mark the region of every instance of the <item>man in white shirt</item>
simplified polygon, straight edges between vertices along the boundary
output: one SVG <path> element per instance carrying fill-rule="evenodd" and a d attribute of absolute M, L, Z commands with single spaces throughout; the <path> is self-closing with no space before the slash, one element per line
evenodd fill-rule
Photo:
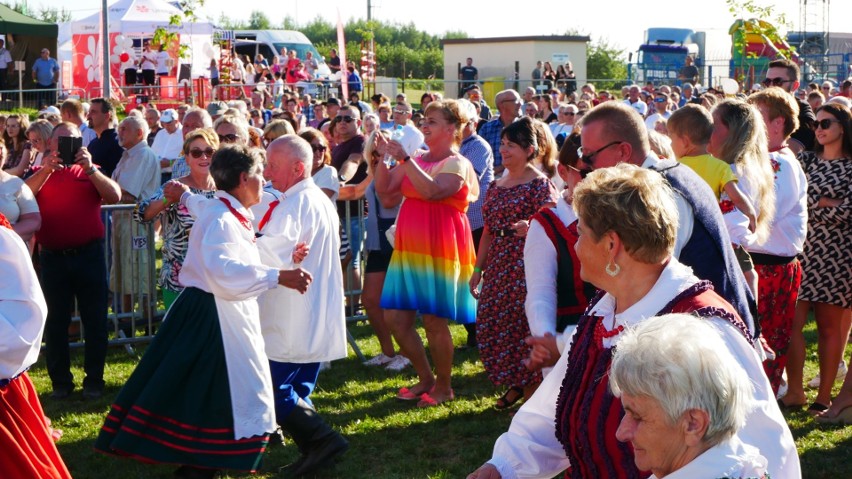
<path fill-rule="evenodd" d="M 319 68 L 317 60 L 313 57 L 313 53 L 307 50 L 306 55 L 304 62 L 305 71 L 311 80 L 315 79 L 316 75 L 316 70 Z"/>
<path fill-rule="evenodd" d="M 316 283 L 302 296 L 297 290 L 278 288 L 263 293 L 259 298 L 261 327 L 272 376 L 277 420 L 280 426 L 291 435 L 301 452 L 300 458 L 288 468 L 293 477 L 305 475 L 327 463 L 348 449 L 348 442 L 328 425 L 311 406 L 309 397 L 315 386 L 321 362 L 344 358 L 347 354 L 342 267 L 337 255 L 340 246 L 338 214 L 334 206 L 311 178 L 313 152 L 309 143 L 295 135 L 284 135 L 270 144 L 267 151 L 268 165 L 264 173 L 282 197 L 266 205 L 264 213 L 253 209 L 255 219 L 260 218 L 256 228 L 259 234 L 258 247 L 264 265 L 293 270 L 300 265 L 314 277 L 327 279 L 321 283 Z M 306 256 L 298 254 L 308 244 L 310 249 Z"/>
<path fill-rule="evenodd" d="M 146 42 L 140 60 L 140 64 L 142 71 L 143 84 L 150 87 L 155 84 L 157 54 L 151 50 L 150 43 Z M 150 95 L 153 93 L 150 88 L 149 89 L 145 89 L 146 93 Z"/>
<path fill-rule="evenodd" d="M 181 157 L 183 142 L 183 138 L 182 127 L 178 121 L 178 117 L 177 112 L 173 109 L 166 109 L 160 117 L 160 122 L 163 128 L 158 132 L 151 147 L 159 158 L 163 184 L 171 178 L 172 168 L 174 161 Z"/>
<path fill-rule="evenodd" d="M 413 154 L 417 149 L 422 147 L 424 143 L 424 136 L 422 132 L 413 125 L 410 121 L 413 113 L 412 106 L 406 102 L 395 104 L 392 114 L 394 125 L 391 129 L 393 133 L 398 127 L 402 127 L 402 138 L 398 140 L 403 146 L 409 155 Z"/>
<path fill-rule="evenodd" d="M 8 67 L 13 61 L 10 52 L 5 48 L 5 44 L 4 40 L 0 40 L 0 90 L 5 90 L 7 86 L 6 81 L 8 74 Z"/>
<path fill-rule="evenodd" d="M 628 98 L 623 102 L 628 105 L 638 112 L 643 118 L 646 116 L 648 108 L 646 103 L 640 99 L 641 90 L 638 85 L 633 85 L 629 87 Z"/>
<path fill-rule="evenodd" d="M 658 92 L 654 96 L 653 105 L 655 109 L 655 112 L 647 117 L 645 121 L 646 126 L 649 131 L 655 130 L 656 123 L 661 120 L 665 121 L 671 116 L 671 112 L 668 111 L 669 97 L 666 93 Z"/>
<path fill-rule="evenodd" d="M 112 174 L 112 178 L 121 188 L 120 204 L 137 204 L 140 200 L 151 198 L 157 191 L 160 185 L 159 165 L 157 156 L 147 144 L 148 126 L 144 119 L 134 116 L 129 116 L 119 124 L 118 134 L 119 145 L 125 150 Z M 122 294 L 122 311 L 127 312 L 132 311 L 132 293 L 146 292 L 150 283 L 147 248 L 136 249 L 134 244 L 137 239 L 145 236 L 144 230 L 132 218 L 132 211 L 115 211 L 112 217 L 113 239 L 110 289 L 117 294 Z M 149 310 L 140 297 L 140 304 L 145 312 Z"/>
<path fill-rule="evenodd" d="M 558 105 L 557 114 L 557 122 L 549 125 L 552 133 L 555 137 L 561 133 L 565 133 L 566 135 L 570 135 L 573 129 L 578 109 L 576 105 L 563 103 Z"/>
<path fill-rule="evenodd" d="M 171 70 L 170 62 L 171 58 L 169 54 L 165 49 L 165 45 L 160 45 L 159 50 L 156 56 L 156 72 L 158 77 L 167 76 L 170 74 Z"/>

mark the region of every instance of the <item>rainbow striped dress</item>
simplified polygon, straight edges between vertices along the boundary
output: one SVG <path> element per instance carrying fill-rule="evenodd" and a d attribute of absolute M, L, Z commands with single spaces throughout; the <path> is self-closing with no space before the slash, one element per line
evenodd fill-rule
<path fill-rule="evenodd" d="M 476 258 L 470 227 L 466 213 L 471 194 L 471 180 L 475 175 L 469 161 L 462 156 L 452 156 L 437 162 L 426 162 L 419 156 L 413 159 L 423 170 L 433 178 L 442 173 L 456 174 L 466 179 L 460 190 L 452 196 L 436 201 L 427 200 L 421 196 L 407 177 L 402 180 L 401 190 L 405 198 L 398 215 L 394 249 L 382 292 L 381 307 L 387 309 L 414 310 L 465 324 L 475 322 L 476 302 L 468 289 L 468 281 L 472 274 Z"/>

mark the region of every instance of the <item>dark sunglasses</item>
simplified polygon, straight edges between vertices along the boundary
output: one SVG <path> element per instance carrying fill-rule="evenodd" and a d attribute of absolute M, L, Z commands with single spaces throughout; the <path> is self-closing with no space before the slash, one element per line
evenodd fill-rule
<path fill-rule="evenodd" d="M 239 136 L 235 134 L 229 134 L 225 135 L 219 134 L 218 137 L 220 142 L 225 143 L 235 143 L 239 138 Z"/>
<path fill-rule="evenodd" d="M 344 122 L 349 123 L 353 122 L 356 118 L 346 115 L 348 116 L 337 116 L 336 118 Z"/>
<path fill-rule="evenodd" d="M 327 150 L 327 146 L 323 145 L 315 145 L 311 144 L 311 149 L 315 152 L 324 152 Z"/>
<path fill-rule="evenodd" d="M 769 87 L 770 85 L 779 87 L 786 83 L 792 82 L 794 80 L 790 80 L 779 77 L 774 78 L 766 78 L 761 82 L 765 87 Z"/>
<path fill-rule="evenodd" d="M 216 151 L 215 149 L 209 147 L 203 150 L 199 148 L 192 149 L 188 152 L 192 157 L 196 159 L 200 158 L 204 156 L 211 158 Z"/>
<path fill-rule="evenodd" d="M 570 116 L 575 116 L 575 113 L 571 111 L 562 111 L 559 113 Z"/>
<path fill-rule="evenodd" d="M 654 102 L 657 103 L 663 103 L 667 101 L 665 98 L 654 98 Z"/>
<path fill-rule="evenodd" d="M 586 155 L 582 146 L 578 148 L 577 153 L 578 157 L 586 164 L 592 166 L 594 157 L 601 152 L 606 149 L 612 146 L 623 143 L 622 141 L 613 141 L 596 150 L 590 154 Z"/>
<path fill-rule="evenodd" d="M 815 128 L 817 129 L 821 129 L 826 130 L 830 128 L 832 123 L 840 123 L 840 121 L 832 119 L 824 119 L 815 122 Z"/>

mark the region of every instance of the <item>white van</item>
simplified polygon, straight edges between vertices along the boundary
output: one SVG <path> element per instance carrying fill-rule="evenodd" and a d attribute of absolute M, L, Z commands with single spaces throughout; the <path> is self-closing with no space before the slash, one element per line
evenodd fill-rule
<path fill-rule="evenodd" d="M 290 30 L 235 30 L 235 48 L 237 53 L 241 55 L 249 55 L 253 60 L 259 52 L 271 64 L 273 57 L 280 54 L 281 48 L 285 47 L 289 50 L 296 50 L 298 58 L 304 59 L 308 51 L 312 52 L 318 64 L 318 68 L 315 73 L 318 78 L 327 79 L 331 73 L 329 68 L 325 61 L 308 38 L 302 32 Z"/>

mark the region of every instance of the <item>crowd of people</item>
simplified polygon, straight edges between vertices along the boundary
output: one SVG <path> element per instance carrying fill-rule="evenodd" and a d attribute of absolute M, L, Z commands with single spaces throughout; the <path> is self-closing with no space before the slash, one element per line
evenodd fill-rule
<path fill-rule="evenodd" d="M 494 407 L 514 414 L 509 431 L 497 438 L 492 457 L 471 478 L 551 477 L 565 470 L 568 477 L 801 477 L 798 456 L 782 410 L 806 407 L 818 422 L 852 423 L 852 379 L 832 398 L 832 388 L 847 367 L 843 354 L 852 326 L 852 286 L 849 251 L 837 247 L 851 239 L 852 100 L 840 91 L 815 108 L 798 96 L 800 71 L 794 62 L 772 61 L 760 91 L 736 95 L 681 86 L 628 86 L 617 95 L 585 85 L 574 91 L 559 87 L 553 66 L 542 64 L 541 89 L 502 90 L 488 106 L 469 60 L 462 99 L 424 93 L 418 110 L 403 96 L 315 100 L 284 87 L 279 94 L 255 88 L 250 99 L 163 110 L 140 106 L 120 122 L 109 100 L 67 101 L 32 124 L 22 114 L 4 117 L 1 212 L 10 222 L 0 235 L 26 258 L 0 262 L 28 288 L 32 325 L 5 312 L 19 290 L 3 290 L 0 327 L 25 331 L 16 341 L 43 341 L 54 401 L 75 393 L 67 339 L 75 299 L 85 330 L 84 399 L 102 397 L 107 343 L 107 297 L 110 290 L 124 312 L 151 299 L 130 295 L 151 258 L 131 245 L 143 225 L 157 222 L 162 240 L 162 266 L 156 280 L 168 312 L 145 354 L 115 400 L 94 446 L 99 452 L 157 463 L 179 464 L 178 477 L 212 477 L 221 469 L 255 471 L 276 427 L 291 435 L 301 455 L 285 472 L 296 477 L 309 474 L 347 451 L 348 441 L 325 421 L 310 399 L 324 365 L 347 355 L 345 316 L 364 312 L 382 350 L 364 364 L 416 375 L 395 397 L 424 409 L 454 400 L 452 322 L 466 326 L 466 346 L 475 348 L 495 389 Z M 803 327 L 812 312 L 818 328 L 819 376 L 808 382 L 818 393 L 807 405 Z M 23 370 L 34 361 L 35 353 L 26 347 L 1 379 L 10 405 L 31 386 Z M 28 435 L 53 446 L 38 401 L 28 400 Z M 25 462 L 38 477 L 42 468 L 68 474 L 54 447 Z M 101 204 L 135 204 L 135 208 L 102 223 Z M 422 319 L 429 355 L 415 325 Z M 104 244 L 105 228 L 112 228 L 112 244 Z M 29 257 L 37 258 L 39 286 Z"/>

